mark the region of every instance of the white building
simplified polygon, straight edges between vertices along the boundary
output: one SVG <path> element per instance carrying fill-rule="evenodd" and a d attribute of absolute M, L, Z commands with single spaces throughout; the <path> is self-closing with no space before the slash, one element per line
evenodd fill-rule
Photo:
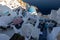
<path fill-rule="evenodd" d="M 50 15 L 48 15 L 49 18 L 56 21 L 59 25 L 60 23 L 60 9 L 56 10 L 52 10 Z"/>

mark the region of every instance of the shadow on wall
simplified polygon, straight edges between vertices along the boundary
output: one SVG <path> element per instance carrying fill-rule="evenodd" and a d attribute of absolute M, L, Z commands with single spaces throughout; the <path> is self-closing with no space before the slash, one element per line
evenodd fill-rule
<path fill-rule="evenodd" d="M 50 13 L 52 9 L 57 10 L 59 7 L 60 9 L 60 0 L 22 0 L 25 2 L 29 3 L 31 5 L 37 6 L 42 13 L 46 15 L 49 14 L 50 14 Z"/>

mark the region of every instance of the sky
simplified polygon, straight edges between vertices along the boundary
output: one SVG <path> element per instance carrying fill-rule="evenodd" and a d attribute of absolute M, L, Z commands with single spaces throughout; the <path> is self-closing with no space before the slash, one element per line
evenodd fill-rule
<path fill-rule="evenodd" d="M 50 14 L 50 13 L 52 9 L 57 10 L 59 7 L 60 9 L 60 0 L 22 0 L 25 2 L 29 3 L 31 5 L 37 6 L 39 8 L 39 12 L 40 11 L 44 14 Z"/>

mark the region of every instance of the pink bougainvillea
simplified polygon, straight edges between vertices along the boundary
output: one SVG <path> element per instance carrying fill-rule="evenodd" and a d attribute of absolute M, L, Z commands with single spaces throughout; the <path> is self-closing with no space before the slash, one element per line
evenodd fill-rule
<path fill-rule="evenodd" d="M 24 20 L 20 17 L 18 17 L 14 19 L 13 22 L 15 24 L 19 24 Z"/>

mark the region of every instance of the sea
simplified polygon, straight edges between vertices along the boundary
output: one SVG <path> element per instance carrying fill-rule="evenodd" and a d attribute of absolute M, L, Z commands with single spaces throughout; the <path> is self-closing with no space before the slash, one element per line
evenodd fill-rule
<path fill-rule="evenodd" d="M 37 7 L 38 7 L 39 10 L 42 14 L 47 15 L 51 13 L 51 10 L 58 10 L 60 7 L 60 0 L 22 0 L 25 2 L 30 3 L 28 4 L 33 5 Z"/>

